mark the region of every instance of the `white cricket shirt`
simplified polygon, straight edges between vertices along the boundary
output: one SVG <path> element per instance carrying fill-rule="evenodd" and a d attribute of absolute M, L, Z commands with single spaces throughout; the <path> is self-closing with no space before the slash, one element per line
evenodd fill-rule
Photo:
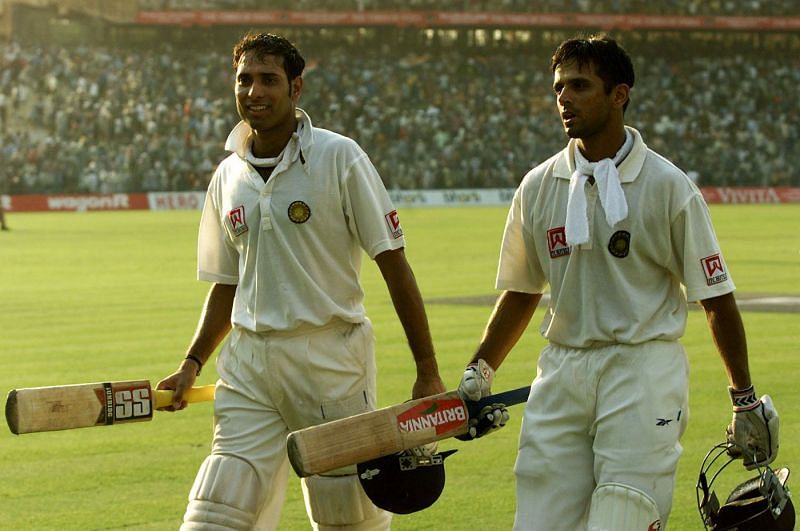
<path fill-rule="evenodd" d="M 201 219 L 198 242 L 198 279 L 237 285 L 232 316 L 232 324 L 257 332 L 294 330 L 303 327 L 323 326 L 335 317 L 351 323 L 364 320 L 363 293 L 359 279 L 362 249 L 372 258 L 382 252 L 404 247 L 404 240 L 398 217 L 378 173 L 363 150 L 351 139 L 330 131 L 313 127 L 307 113 L 297 108 L 298 130 L 290 140 L 282 159 L 266 183 L 245 158 L 252 129 L 245 122 L 240 122 L 227 138 L 226 149 L 234 152 L 219 164 L 209 186 Z"/>
<path fill-rule="evenodd" d="M 681 170 L 646 146 L 637 130 L 627 128 L 634 136 L 634 147 L 618 168 L 629 211 L 628 217 L 611 228 L 607 223 L 594 185 L 586 184 L 590 241 L 574 249 L 567 245 L 564 230 L 570 176 L 575 168 L 573 155 L 577 142 L 572 139 L 566 148 L 528 173 L 515 193 L 507 219 L 502 245 L 496 283 L 498 289 L 540 294 L 550 284 L 551 299 L 539 331 L 551 342 L 574 348 L 583 348 L 614 344 L 636 344 L 652 340 L 676 340 L 684 334 L 687 317 L 687 300 L 696 301 L 732 292 L 735 287 L 729 275 L 701 192 Z"/>

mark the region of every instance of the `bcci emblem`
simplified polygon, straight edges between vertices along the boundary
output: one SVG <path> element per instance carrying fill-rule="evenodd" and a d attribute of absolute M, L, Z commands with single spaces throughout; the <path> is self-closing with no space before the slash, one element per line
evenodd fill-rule
<path fill-rule="evenodd" d="M 309 206 L 302 201 L 293 201 L 288 208 L 288 217 L 293 223 L 300 224 L 305 223 L 311 217 L 311 211 Z"/>
<path fill-rule="evenodd" d="M 630 246 L 630 240 L 631 236 L 629 232 L 625 231 L 617 231 L 611 236 L 608 246 L 609 253 L 618 258 L 624 258 L 629 254 Z"/>

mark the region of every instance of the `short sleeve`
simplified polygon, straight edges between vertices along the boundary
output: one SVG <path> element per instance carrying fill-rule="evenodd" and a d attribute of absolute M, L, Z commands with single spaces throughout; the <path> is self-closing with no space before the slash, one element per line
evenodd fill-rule
<path fill-rule="evenodd" d="M 726 294 L 735 290 L 735 286 L 728 270 L 715 233 L 708 208 L 700 194 L 695 194 L 672 222 L 673 248 L 679 264 L 682 264 L 683 283 L 686 287 L 688 301 L 696 301 Z"/>
<path fill-rule="evenodd" d="M 515 193 L 507 217 L 501 247 L 497 275 L 495 284 L 497 289 L 529 293 L 542 293 L 545 283 L 545 278 L 536 253 L 535 243 L 526 228 L 524 223 L 525 215 L 523 186 L 520 186 Z"/>
<path fill-rule="evenodd" d="M 239 276 L 239 254 L 230 242 L 222 223 L 222 219 L 213 192 L 217 180 L 213 178 L 204 202 L 199 229 L 197 251 L 198 255 L 197 264 L 197 276 L 199 280 L 229 284 L 237 284 Z"/>
<path fill-rule="evenodd" d="M 362 248 L 372 258 L 384 251 L 397 249 L 405 247 L 404 237 L 398 214 L 378 173 L 365 153 L 359 149 L 357 156 L 348 168 L 343 183 L 343 206 L 350 230 L 355 234 Z"/>

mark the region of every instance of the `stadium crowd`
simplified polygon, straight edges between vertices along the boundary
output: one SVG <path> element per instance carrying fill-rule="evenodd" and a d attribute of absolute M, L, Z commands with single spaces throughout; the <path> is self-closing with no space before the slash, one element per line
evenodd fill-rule
<path fill-rule="evenodd" d="M 223 152 L 224 139 L 237 120 L 232 94 L 232 70 L 226 45 L 205 49 L 116 50 L 92 48 L 35 48 L 6 43 L 0 46 L 0 182 L 5 180 L 8 193 L 203 190 Z M 550 89 L 549 49 L 510 53 L 508 49 L 481 50 L 445 47 L 418 50 L 328 42 L 305 51 L 308 64 L 301 103 L 316 125 L 351 135 L 367 150 L 389 188 L 514 187 L 529 168 L 561 148 L 565 142 Z M 800 103 L 794 95 L 800 80 L 800 60 L 794 54 L 748 55 L 736 53 L 696 55 L 656 48 L 634 52 L 637 75 L 627 122 L 643 131 L 644 139 L 704 185 L 767 185 L 800 186 Z"/>
<path fill-rule="evenodd" d="M 717 15 L 721 16 L 744 15 L 774 16 L 785 15 L 800 15 L 800 5 L 794 0 L 575 0 L 538 0 L 534 2 L 527 0 L 271 0 L 266 8 L 262 0 L 138 0 L 139 8 L 145 10 L 189 10 L 202 9 L 225 10 L 323 10 L 327 11 L 406 10 L 487 12 L 508 12 L 593 13 L 673 15 Z"/>

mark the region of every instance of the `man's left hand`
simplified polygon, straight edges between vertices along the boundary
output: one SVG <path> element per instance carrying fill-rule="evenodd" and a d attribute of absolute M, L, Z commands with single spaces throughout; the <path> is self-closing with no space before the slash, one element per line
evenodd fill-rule
<path fill-rule="evenodd" d="M 733 403 L 733 419 L 727 430 L 727 439 L 731 445 L 728 451 L 730 455 L 743 458 L 745 469 L 750 470 L 772 463 L 777 456 L 779 445 L 779 416 L 769 395 L 765 395 L 756 400 L 753 386 L 741 391 L 730 389 L 731 396 Z"/>

